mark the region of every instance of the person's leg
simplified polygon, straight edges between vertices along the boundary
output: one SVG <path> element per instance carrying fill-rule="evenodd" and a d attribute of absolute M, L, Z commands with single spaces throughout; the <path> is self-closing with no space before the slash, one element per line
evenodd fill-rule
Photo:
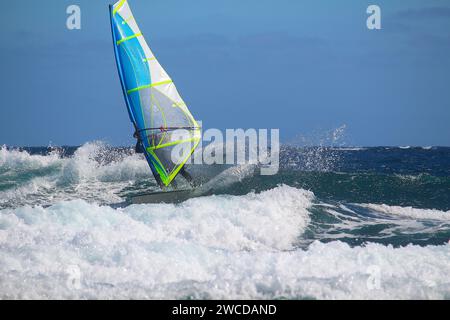
<path fill-rule="evenodd" d="M 158 175 L 154 175 L 155 177 L 155 179 L 157 183 L 161 189 L 161 190 L 165 190 L 166 187 L 159 176 Z"/>
<path fill-rule="evenodd" d="M 144 150 L 142 145 L 140 141 L 138 141 L 136 142 L 135 151 L 136 153 L 140 154 L 144 153 Z"/>

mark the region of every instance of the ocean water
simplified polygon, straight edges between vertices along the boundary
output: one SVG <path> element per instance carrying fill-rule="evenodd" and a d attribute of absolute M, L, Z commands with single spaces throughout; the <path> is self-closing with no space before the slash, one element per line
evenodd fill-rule
<path fill-rule="evenodd" d="M 298 148 L 283 146 L 280 154 L 281 168 L 276 176 L 260 176 L 255 166 L 191 166 L 187 169 L 202 182 L 215 184 L 214 195 L 191 199 L 180 204 L 157 204 L 127 205 L 126 200 L 132 195 L 157 188 L 144 159 L 128 148 L 113 148 L 97 141 L 78 147 L 48 148 L 0 148 L 0 298 L 25 299 L 160 298 L 219 299 L 384 299 L 450 299 L 450 148 L 430 147 L 325 148 L 321 147 Z"/>

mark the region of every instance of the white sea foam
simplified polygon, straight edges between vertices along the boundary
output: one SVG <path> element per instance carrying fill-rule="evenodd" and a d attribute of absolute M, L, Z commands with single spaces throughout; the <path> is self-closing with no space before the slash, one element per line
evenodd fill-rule
<path fill-rule="evenodd" d="M 123 200 L 116 193 L 137 179 L 152 179 L 147 163 L 142 156 L 135 154 L 125 154 L 108 157 L 112 150 L 100 142 L 89 142 L 77 149 L 72 157 L 61 157 L 56 151 L 46 156 L 32 155 L 25 151 L 0 149 L 0 172 L 4 171 L 2 178 L 4 181 L 7 175 L 16 175 L 17 177 L 29 175 L 28 179 L 11 179 L 20 182 L 8 189 L 0 191 L 0 207 L 11 206 L 19 206 L 27 204 L 50 204 L 56 201 L 82 199 L 107 203 L 119 202 Z"/>
<path fill-rule="evenodd" d="M 273 190 L 239 197 L 227 196 L 215 196 L 190 200 L 178 206 L 166 204 L 152 205 L 135 205 L 122 209 L 100 206 L 80 200 L 59 203 L 47 208 L 28 206 L 16 209 L 7 209 L 0 211 L 0 256 L 2 288 L 0 294 L 4 297 L 69 297 L 73 294 L 86 297 L 99 295 L 97 283 L 107 283 L 113 286 L 132 285 L 142 282 L 148 289 L 171 282 L 195 280 L 205 272 L 204 268 L 216 262 L 207 260 L 209 255 L 217 255 L 222 258 L 236 253 L 257 251 L 268 252 L 292 249 L 298 235 L 302 233 L 309 220 L 307 209 L 313 198 L 312 193 L 285 186 L 281 186 Z M 87 292 L 67 292 L 64 269 L 76 265 L 85 277 L 85 285 L 90 288 Z M 112 295 L 119 298 L 120 293 L 113 290 Z"/>
<path fill-rule="evenodd" d="M 295 249 L 296 242 L 310 222 L 308 209 L 315 198 L 311 192 L 282 185 L 269 191 L 241 196 L 215 196 L 192 199 L 179 205 L 137 205 L 116 209 L 79 200 L 59 203 L 47 208 L 28 207 L 0 210 L 0 298 L 240 298 L 360 298 L 364 299 L 391 298 L 450 298 L 450 246 L 409 247 L 397 248 L 375 244 L 352 248 L 341 242 L 324 243 L 314 242 L 307 250 Z"/>
<path fill-rule="evenodd" d="M 71 157 L 62 157 L 56 152 L 46 156 L 36 155 L 30 155 L 27 151 L 7 150 L 4 146 L 0 151 L 0 177 L 5 181 L 6 175 L 17 175 L 9 180 L 17 182 L 5 190 L 0 191 L 0 208 L 28 205 L 49 205 L 57 201 L 64 201 L 82 199 L 92 202 L 109 203 L 115 203 L 123 201 L 119 193 L 126 187 L 132 185 L 137 181 L 154 180 L 144 156 L 134 153 L 116 152 L 101 142 L 89 142 L 78 148 Z M 253 174 L 257 164 L 244 164 L 231 167 L 221 172 L 212 172 L 216 177 L 201 189 L 207 191 L 213 187 L 217 189 L 225 188 Z M 207 181 L 209 177 L 208 172 L 212 169 L 205 166 L 194 166 L 190 169 L 200 176 L 205 175 Z M 18 179 L 27 175 L 27 179 Z"/>
<path fill-rule="evenodd" d="M 0 210 L 0 298 L 280 298 L 357 298 L 368 299 L 391 298 L 450 298 L 450 246 L 412 246 L 397 248 L 375 244 L 353 248 L 339 241 L 324 243 L 315 242 L 304 251 L 296 247 L 310 222 L 310 208 L 315 200 L 311 192 L 283 185 L 265 192 L 240 196 L 214 196 L 192 199 L 179 205 L 136 205 L 117 209 L 97 204 L 121 201 L 116 193 L 133 180 L 151 177 L 144 157 L 132 153 L 103 161 L 108 150 L 102 143 L 88 143 L 78 149 L 72 157 L 64 158 L 56 153 L 45 156 L 31 155 L 25 152 L 0 149 L 0 175 L 13 175 L 24 170 L 31 173 L 31 177 L 0 193 L 0 206 L 14 208 Z M 449 221 L 449 212 L 383 205 L 363 204 L 366 208 L 375 212 L 407 218 L 395 223 L 413 230 L 415 219 L 431 219 Z M 392 223 L 387 217 L 360 220 L 356 217 L 343 215 L 342 210 L 357 214 L 349 207 L 318 204 L 344 221 L 335 227 L 351 229 L 381 222 Z M 213 181 L 215 185 L 229 186 L 253 174 L 253 165 L 227 169 Z M 29 206 L 40 204 L 53 204 L 49 207 Z M 336 236 L 346 237 L 345 232 L 341 231 Z"/>
<path fill-rule="evenodd" d="M 414 219 L 424 219 L 437 220 L 450 221 L 450 211 L 443 211 L 432 209 L 422 209 L 410 207 L 391 206 L 384 204 L 359 204 L 359 206 L 367 208 L 376 212 L 380 212 L 386 214 L 399 216 Z"/>
<path fill-rule="evenodd" d="M 25 151 L 13 150 L 9 150 L 4 146 L 0 148 L 0 168 L 12 170 L 25 170 L 40 169 L 61 163 L 61 159 L 57 151 L 45 156 L 39 155 L 31 155 Z"/>
<path fill-rule="evenodd" d="M 77 149 L 73 157 L 67 159 L 64 164 L 62 172 L 61 179 L 76 182 L 90 180 L 95 180 L 107 182 L 134 180 L 138 177 L 147 176 L 149 175 L 148 165 L 142 156 L 135 154 L 124 156 L 106 163 L 97 160 L 96 158 L 102 155 L 107 157 L 110 150 L 102 142 L 95 142 L 93 143 L 88 143 Z"/>

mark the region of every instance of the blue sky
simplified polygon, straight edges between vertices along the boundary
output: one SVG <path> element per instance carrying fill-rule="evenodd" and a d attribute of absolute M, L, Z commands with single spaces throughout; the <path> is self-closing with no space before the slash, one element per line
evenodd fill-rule
<path fill-rule="evenodd" d="M 281 138 L 286 141 L 299 134 L 324 131 L 346 125 L 348 143 L 358 145 L 450 145 L 450 3 L 446 1 L 421 0 L 349 1 L 321 0 L 227 0 L 219 1 L 195 0 L 129 0 L 130 4 L 143 33 L 159 60 L 171 76 L 195 117 L 203 121 L 204 128 L 280 128 Z M 95 140 L 102 140 L 115 145 L 133 144 L 132 132 L 115 67 L 107 5 L 112 2 L 101 0 L 68 1 L 60 0 L 15 0 L 4 4 L 1 25 L 1 71 L 0 144 L 15 145 L 76 145 Z M 382 12 L 382 30 L 370 31 L 366 28 L 366 8 L 371 4 L 380 5 Z M 66 7 L 71 4 L 80 5 L 82 12 L 82 30 L 66 30 Z"/>

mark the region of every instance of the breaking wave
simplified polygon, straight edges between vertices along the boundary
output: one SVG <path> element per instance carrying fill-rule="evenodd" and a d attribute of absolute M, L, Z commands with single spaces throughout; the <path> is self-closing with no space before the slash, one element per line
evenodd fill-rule
<path fill-rule="evenodd" d="M 212 177 L 203 187 L 214 186 L 214 195 L 191 199 L 180 204 L 117 205 L 130 193 L 157 189 L 144 158 L 128 148 L 112 148 L 100 142 L 91 142 L 69 152 L 63 149 L 37 154 L 22 150 L 0 149 L 0 298 L 51 299 L 185 298 L 308 299 L 422 299 L 427 298 L 450 299 L 450 205 L 448 191 L 450 184 L 445 156 L 426 168 L 420 167 L 426 153 L 446 154 L 447 150 L 412 148 L 407 150 L 378 148 L 300 148 L 283 147 L 281 153 L 281 171 L 275 176 L 255 175 L 255 165 L 228 167 L 188 167 L 194 176 L 203 174 Z M 348 162 L 346 171 L 336 171 Z M 392 154 L 402 161 L 391 161 Z M 369 170 L 363 166 L 370 162 Z"/>
<path fill-rule="evenodd" d="M 149 170 L 146 161 L 140 156 L 131 152 L 118 152 L 100 142 L 86 143 L 76 150 L 72 156 L 66 157 L 56 150 L 45 156 L 39 155 L 31 155 L 27 151 L 9 150 L 5 148 L 0 149 L 0 207 L 13 207 L 29 204 L 48 205 L 56 201 L 82 199 L 104 203 L 121 202 L 122 198 L 118 195 L 123 188 L 132 183 L 137 179 L 148 179 L 153 180 L 149 175 Z"/>
<path fill-rule="evenodd" d="M 58 203 L 47 208 L 28 206 L 0 211 L 0 234 L 1 298 L 218 298 L 325 298 L 329 299 L 370 298 L 450 298 L 450 246 L 428 247 L 410 246 L 398 248 L 376 244 L 354 247 L 339 241 L 327 243 L 313 242 L 306 251 L 297 247 L 298 238 L 304 233 L 309 223 L 314 196 L 311 192 L 286 186 L 280 186 L 272 190 L 240 196 L 213 196 L 188 200 L 180 205 L 135 205 L 116 209 L 79 200 Z"/>

